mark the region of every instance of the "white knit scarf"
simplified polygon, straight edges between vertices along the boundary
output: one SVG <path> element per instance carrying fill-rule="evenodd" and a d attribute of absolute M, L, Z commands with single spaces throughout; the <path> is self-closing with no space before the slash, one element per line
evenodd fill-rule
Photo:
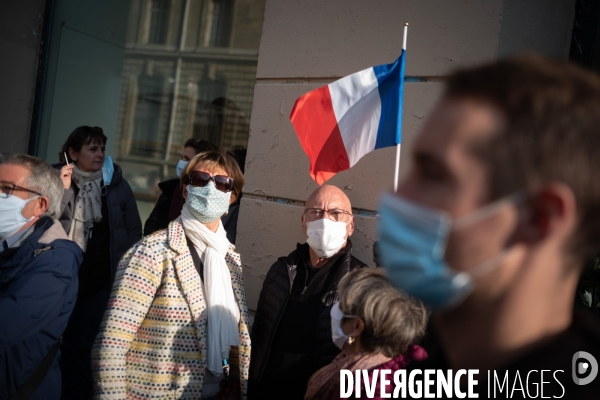
<path fill-rule="evenodd" d="M 68 238 L 80 246 L 85 253 L 87 246 L 87 242 L 94 224 L 102 220 L 101 209 L 102 202 L 101 196 L 102 170 L 90 173 L 81 171 L 76 165 L 73 165 L 72 179 L 79 189 L 75 202 L 75 208 L 73 215 L 70 229 L 68 234 Z"/>
<path fill-rule="evenodd" d="M 231 346 L 239 346 L 239 331 L 240 311 L 235 299 L 231 281 L 230 271 L 225 261 L 225 257 L 230 247 L 230 243 L 226 237 L 226 233 L 221 222 L 216 233 L 212 231 L 194 217 L 187 206 L 184 204 L 181 215 L 185 235 L 192 241 L 204 265 L 204 291 L 208 314 L 207 343 L 207 368 L 214 374 L 223 372 L 222 359 L 229 359 L 229 351 Z"/>

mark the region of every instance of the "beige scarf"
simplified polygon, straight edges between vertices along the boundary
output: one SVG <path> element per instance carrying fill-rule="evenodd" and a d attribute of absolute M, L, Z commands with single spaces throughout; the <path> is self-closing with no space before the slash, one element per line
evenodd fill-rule
<path fill-rule="evenodd" d="M 181 217 L 185 234 L 192 242 L 204 265 L 204 292 L 208 313 L 207 344 L 207 368 L 215 375 L 223 372 L 223 359 L 229 359 L 230 346 L 239 346 L 239 332 L 240 310 L 235 298 L 232 286 L 230 271 L 225 261 L 225 257 L 231 245 L 227 238 L 223 225 L 220 221 L 217 232 L 213 232 L 193 216 L 186 203 L 183 205 Z"/>
<path fill-rule="evenodd" d="M 94 223 L 102 220 L 101 210 L 102 201 L 101 198 L 102 170 L 91 173 L 81 171 L 76 165 L 73 165 L 73 170 L 72 179 L 79 189 L 75 202 L 75 208 L 70 229 L 68 234 L 68 238 L 80 246 L 85 253 L 88 239 L 90 236 Z"/>

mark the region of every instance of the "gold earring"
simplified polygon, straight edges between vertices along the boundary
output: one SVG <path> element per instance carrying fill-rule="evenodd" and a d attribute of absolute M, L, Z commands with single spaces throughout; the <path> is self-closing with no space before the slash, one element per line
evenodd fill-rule
<path fill-rule="evenodd" d="M 348 339 L 348 344 L 351 345 L 354 341 L 355 339 L 353 337 L 349 336 Z"/>

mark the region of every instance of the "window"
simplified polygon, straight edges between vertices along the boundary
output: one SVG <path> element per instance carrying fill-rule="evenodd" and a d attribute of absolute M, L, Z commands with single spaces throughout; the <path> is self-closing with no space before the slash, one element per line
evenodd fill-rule
<path fill-rule="evenodd" d="M 212 0 L 212 13 L 210 23 L 211 25 L 209 46 L 214 47 L 229 47 L 232 21 L 233 0 Z"/>
<path fill-rule="evenodd" d="M 150 15 L 150 25 L 149 38 L 148 42 L 154 44 L 166 44 L 169 15 L 170 1 L 168 0 L 151 0 Z"/>
<path fill-rule="evenodd" d="M 163 146 L 160 133 L 161 112 L 164 106 L 170 105 L 170 97 L 168 91 L 164 94 L 165 88 L 165 78 L 157 74 L 150 76 L 145 70 L 143 75 L 139 76 L 137 82 L 138 92 L 135 105 L 133 130 L 132 135 L 132 145 L 129 154 L 148 157 L 160 157 Z"/>
<path fill-rule="evenodd" d="M 50 60 L 48 82 L 56 82 L 56 86 L 46 92 L 44 104 L 49 105 L 42 112 L 40 156 L 54 163 L 62 144 L 70 132 L 78 125 L 100 125 L 108 137 L 107 152 L 122 169 L 125 177 L 134 191 L 143 221 L 147 217 L 160 193 L 156 183 L 176 177 L 175 168 L 186 140 L 203 138 L 226 148 L 236 145 L 247 145 L 265 0 L 110 0 L 99 2 L 92 0 L 80 0 L 56 9 L 55 20 L 65 21 L 53 35 L 59 39 L 51 43 Z"/>

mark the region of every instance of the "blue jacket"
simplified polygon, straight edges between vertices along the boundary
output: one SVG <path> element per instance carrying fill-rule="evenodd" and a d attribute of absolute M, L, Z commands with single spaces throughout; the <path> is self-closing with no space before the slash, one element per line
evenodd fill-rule
<path fill-rule="evenodd" d="M 55 344 L 65 329 L 76 300 L 78 287 L 77 272 L 83 258 L 81 249 L 75 243 L 68 240 L 60 223 L 44 216 L 35 225 L 34 230 L 21 244 L 17 249 L 10 249 L 0 252 L 0 400 L 9 399 L 34 371 Z M 59 353 L 50 370 L 35 393 L 30 399 L 60 399 L 61 379 L 58 365 Z"/>

